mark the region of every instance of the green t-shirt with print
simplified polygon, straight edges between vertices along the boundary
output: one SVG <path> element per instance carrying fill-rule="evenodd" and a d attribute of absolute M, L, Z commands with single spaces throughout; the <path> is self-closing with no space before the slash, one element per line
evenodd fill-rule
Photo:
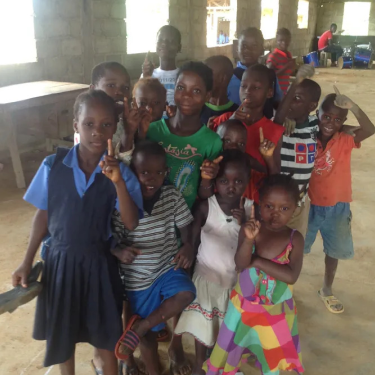
<path fill-rule="evenodd" d="M 194 203 L 197 195 L 200 176 L 200 168 L 204 160 L 215 160 L 222 150 L 222 141 L 218 135 L 204 125 L 193 135 L 184 137 L 178 136 L 171 133 L 164 119 L 163 119 L 150 124 L 146 138 L 157 142 L 164 147 L 167 155 L 167 164 L 170 169 L 169 178 L 169 182 L 175 186 L 182 194 L 190 209 Z"/>

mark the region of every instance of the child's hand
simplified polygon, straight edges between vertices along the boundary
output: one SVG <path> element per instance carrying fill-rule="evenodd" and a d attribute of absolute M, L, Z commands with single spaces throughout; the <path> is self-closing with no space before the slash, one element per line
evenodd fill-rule
<path fill-rule="evenodd" d="M 169 106 L 167 101 L 166 106 L 166 111 L 168 118 L 171 118 L 175 116 L 177 111 L 177 106 L 173 105 Z"/>
<path fill-rule="evenodd" d="M 140 115 L 140 124 L 138 130 L 138 138 L 141 139 L 145 139 L 151 122 L 152 120 L 152 108 L 148 108 L 147 110 L 143 110 Z"/>
<path fill-rule="evenodd" d="M 212 180 L 212 179 L 216 178 L 217 174 L 219 170 L 219 164 L 223 158 L 223 156 L 219 156 L 219 157 L 212 161 L 208 160 L 205 160 L 200 168 L 201 172 L 201 178 L 204 179 Z"/>
<path fill-rule="evenodd" d="M 28 263 L 22 262 L 19 266 L 12 274 L 12 283 L 13 287 L 15 287 L 20 284 L 21 284 L 21 286 L 25 288 L 28 286 L 27 283 L 27 279 L 31 271 L 32 266 L 33 265 Z"/>
<path fill-rule="evenodd" d="M 209 129 L 214 130 L 214 120 L 219 116 L 214 116 L 210 117 L 207 124 L 206 124 Z"/>
<path fill-rule="evenodd" d="M 276 146 L 275 145 L 274 143 L 264 138 L 263 131 L 262 127 L 259 128 L 260 139 L 260 143 L 259 150 L 262 156 L 266 158 L 268 157 L 272 157 L 273 154 Z"/>
<path fill-rule="evenodd" d="M 301 83 L 304 79 L 313 77 L 313 76 L 315 73 L 315 69 L 312 65 L 306 64 L 304 64 L 299 68 L 297 73 L 296 76 L 296 80 L 297 84 Z"/>
<path fill-rule="evenodd" d="M 118 247 L 114 249 L 110 252 L 122 263 L 127 264 L 132 264 L 135 259 L 137 255 L 141 255 L 141 250 L 138 249 L 133 247 L 129 247 L 121 248 Z"/>
<path fill-rule="evenodd" d="M 243 103 L 240 106 L 235 112 L 234 114 L 234 118 L 243 122 L 245 122 L 250 119 L 250 114 L 246 112 L 244 112 L 244 108 L 245 104 L 247 101 L 247 99 L 245 99 Z"/>
<path fill-rule="evenodd" d="M 133 102 L 131 110 L 129 107 L 128 99 L 124 97 L 124 110 L 123 114 L 124 126 L 124 130 L 126 134 L 130 135 L 134 135 L 138 129 L 139 124 L 140 126 L 141 116 L 138 107 L 135 101 Z"/>
<path fill-rule="evenodd" d="M 104 174 L 115 184 L 123 180 L 118 160 L 114 158 L 114 152 L 113 148 L 112 141 L 111 139 L 108 139 L 108 155 L 104 156 L 104 160 L 99 163 L 99 165 L 102 169 L 102 173 Z"/>
<path fill-rule="evenodd" d="M 244 232 L 247 239 L 251 241 L 254 241 L 259 232 L 261 225 L 259 221 L 255 219 L 255 213 L 254 204 L 251 209 L 251 214 L 250 218 L 244 225 Z"/>
<path fill-rule="evenodd" d="M 295 70 L 296 68 L 296 63 L 295 59 L 292 58 L 291 57 L 287 63 L 288 68 L 292 70 Z"/>
<path fill-rule="evenodd" d="M 286 118 L 285 118 L 283 126 L 285 127 L 284 133 L 286 136 L 290 136 L 294 131 L 296 127 L 296 121 L 292 119 Z"/>
<path fill-rule="evenodd" d="M 192 246 L 186 242 L 179 250 L 175 257 L 172 261 L 172 263 L 176 263 L 175 270 L 182 268 L 186 269 L 190 268 L 193 262 L 194 258 L 194 252 Z"/>
<path fill-rule="evenodd" d="M 336 95 L 336 100 L 335 98 L 334 104 L 338 107 L 345 109 L 351 110 L 352 108 L 356 106 L 356 105 L 351 99 L 344 95 L 341 95 L 337 87 L 334 85 L 333 87 L 335 91 Z"/>
<path fill-rule="evenodd" d="M 153 63 L 152 58 L 152 56 L 150 60 L 150 53 L 149 51 L 146 55 L 144 62 L 142 66 L 142 71 L 143 77 L 151 77 L 155 67 Z"/>
<path fill-rule="evenodd" d="M 232 212 L 234 219 L 236 219 L 239 225 L 242 225 L 245 221 L 246 220 L 244 206 L 246 199 L 245 197 L 242 197 L 240 201 L 240 205 L 239 209 L 233 209 Z"/>

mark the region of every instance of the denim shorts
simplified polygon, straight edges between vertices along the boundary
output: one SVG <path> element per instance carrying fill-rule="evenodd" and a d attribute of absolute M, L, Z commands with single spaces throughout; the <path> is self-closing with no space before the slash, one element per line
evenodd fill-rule
<path fill-rule="evenodd" d="M 335 206 L 318 206 L 311 204 L 307 234 L 305 240 L 304 253 L 306 254 L 310 253 L 312 245 L 315 241 L 318 231 L 320 231 L 323 241 L 324 251 L 329 257 L 342 260 L 353 258 L 354 254 L 353 239 L 352 240 L 351 226 L 352 214 L 350 210 L 350 204 L 338 202 Z"/>

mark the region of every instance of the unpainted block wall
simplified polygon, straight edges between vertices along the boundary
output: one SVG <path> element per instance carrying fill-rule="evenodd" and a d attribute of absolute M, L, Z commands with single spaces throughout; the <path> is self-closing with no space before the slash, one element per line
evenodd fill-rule
<path fill-rule="evenodd" d="M 115 60 L 124 64 L 129 70 L 133 78 L 138 77 L 145 54 L 126 55 L 126 26 L 124 20 L 126 16 L 125 0 L 33 0 L 35 18 L 34 22 L 38 61 L 34 63 L 4 66 L 0 66 L 0 86 L 45 79 L 62 81 L 89 82 L 92 67 L 99 62 Z M 232 58 L 232 45 L 210 48 L 206 47 L 206 0 L 170 0 L 170 23 L 179 28 L 182 34 L 182 51 L 179 57 L 180 63 L 189 59 L 202 60 L 214 54 L 224 54 Z M 297 27 L 297 0 L 280 0 L 278 27 L 287 27 L 292 31 L 293 39 L 291 48 L 294 55 L 302 55 L 309 51 L 316 24 L 318 4 L 318 0 L 310 0 L 309 28 L 301 31 Z M 261 7 L 261 0 L 237 0 L 237 32 L 249 26 L 260 27 Z"/>
<path fill-rule="evenodd" d="M 321 35 L 325 31 L 329 29 L 331 23 L 336 23 L 338 26 L 338 30 L 342 29 L 345 2 L 349 1 L 366 2 L 372 2 L 370 11 L 369 26 L 369 35 L 375 35 L 375 2 L 367 0 L 322 0 L 318 11 L 319 15 L 317 25 L 317 35 Z"/>

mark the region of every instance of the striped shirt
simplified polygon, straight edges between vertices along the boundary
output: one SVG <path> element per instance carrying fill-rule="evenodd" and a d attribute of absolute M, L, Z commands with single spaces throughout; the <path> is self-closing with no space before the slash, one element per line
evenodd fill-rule
<path fill-rule="evenodd" d="M 281 173 L 288 174 L 293 174 L 293 178 L 298 182 L 302 200 L 304 202 L 314 165 L 317 141 L 317 134 L 319 130 L 318 119 L 315 115 L 309 117 L 305 123 L 297 125 L 293 133 L 289 136 L 284 135 L 281 151 Z"/>
<path fill-rule="evenodd" d="M 119 246 L 129 246 L 137 248 L 141 250 L 141 254 L 136 256 L 132 264 L 120 264 L 120 272 L 124 280 L 126 290 L 143 290 L 149 288 L 155 280 L 175 266 L 171 263 L 178 251 L 178 245 L 176 233 L 176 228 L 184 228 L 192 222 L 193 218 L 187 205 L 181 194 L 172 186 L 162 186 L 160 196 L 158 200 L 155 204 L 150 215 L 144 210 L 144 218 L 139 220 L 139 225 L 135 230 L 131 231 L 126 230 L 122 222 L 119 212 L 115 211 L 112 218 L 112 226 L 114 238 L 117 240 Z"/>
<path fill-rule="evenodd" d="M 271 63 L 274 70 L 277 71 L 283 68 L 288 62 L 292 57 L 291 53 L 288 51 L 284 52 L 276 48 L 273 52 L 269 54 L 267 60 L 267 64 Z M 285 96 L 289 86 L 289 81 L 290 77 L 293 72 L 292 69 L 286 69 L 282 75 L 278 75 L 277 77 L 279 81 L 280 87 Z"/>

